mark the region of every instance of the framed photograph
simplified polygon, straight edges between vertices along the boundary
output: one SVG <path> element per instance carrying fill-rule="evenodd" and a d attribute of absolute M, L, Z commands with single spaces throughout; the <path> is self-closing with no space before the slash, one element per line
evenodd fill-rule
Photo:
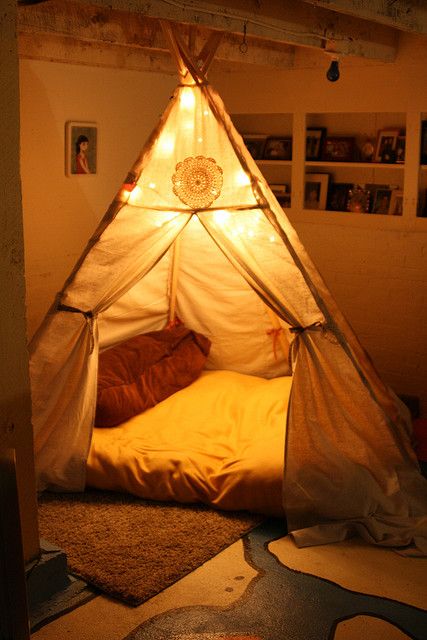
<path fill-rule="evenodd" d="M 330 176 L 327 174 L 307 173 L 305 177 L 304 204 L 304 209 L 316 209 L 325 210 L 327 201 L 328 188 Z"/>
<path fill-rule="evenodd" d="M 347 207 L 349 195 L 349 193 L 354 184 L 351 183 L 331 183 L 328 190 L 327 203 L 327 209 L 333 211 L 340 211 L 344 212 L 347 211 Z"/>
<path fill-rule="evenodd" d="M 391 194 L 389 210 L 389 215 L 397 216 L 401 216 L 403 213 L 403 190 L 398 189 L 394 189 Z"/>
<path fill-rule="evenodd" d="M 67 176 L 82 175 L 92 175 L 97 173 L 97 127 L 95 123 L 70 121 L 65 124 L 65 172 Z"/>
<path fill-rule="evenodd" d="M 244 143 L 253 159 L 258 160 L 263 158 L 265 144 L 267 139 L 267 135 L 255 134 L 244 134 L 243 137 Z"/>
<path fill-rule="evenodd" d="M 270 187 L 273 193 L 280 205 L 284 208 L 290 208 L 291 195 L 288 190 L 289 186 L 286 184 L 269 184 Z"/>
<path fill-rule="evenodd" d="M 346 136 L 334 136 L 336 137 L 327 136 L 324 141 L 322 156 L 322 160 L 329 161 L 333 161 L 350 162 L 354 160 L 355 144 L 355 138 Z"/>
<path fill-rule="evenodd" d="M 370 206 L 370 191 L 360 185 L 354 184 L 349 192 L 349 196 L 347 204 L 347 210 L 353 213 L 368 213 Z"/>
<path fill-rule="evenodd" d="M 392 163 L 396 161 L 396 145 L 399 134 L 399 129 L 386 129 L 379 131 L 376 144 L 376 148 L 374 158 L 374 162 L 385 162 Z"/>
<path fill-rule="evenodd" d="M 314 160 L 312 161 L 320 160 L 323 146 L 323 142 L 326 135 L 326 127 L 320 127 L 318 128 L 314 127 L 308 127 L 306 131 L 306 160 Z"/>
<path fill-rule="evenodd" d="M 388 214 L 389 212 L 392 192 L 393 190 L 389 188 L 383 189 L 377 189 L 374 195 L 371 213 L 376 214 Z"/>
<path fill-rule="evenodd" d="M 292 160 L 292 137 L 269 137 L 266 142 L 264 150 L 264 159 L 277 160 Z"/>
<path fill-rule="evenodd" d="M 406 136 L 399 136 L 397 137 L 396 146 L 396 163 L 404 163 L 405 161 Z"/>

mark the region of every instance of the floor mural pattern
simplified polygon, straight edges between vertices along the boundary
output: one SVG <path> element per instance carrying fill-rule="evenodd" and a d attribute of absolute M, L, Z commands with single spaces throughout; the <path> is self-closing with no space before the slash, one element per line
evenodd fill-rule
<path fill-rule="evenodd" d="M 269 543 L 285 535 L 282 521 L 271 520 L 262 524 L 244 538 L 245 559 L 257 572 L 257 577 L 251 582 L 243 595 L 231 607 L 191 606 L 170 610 L 148 620 L 125 638 L 128 640 L 333 640 L 338 623 L 358 616 L 372 616 L 386 621 L 414 640 L 427 640 L 427 611 L 389 599 L 356 592 L 346 589 L 331 581 L 291 569 L 282 564 L 267 548 Z"/>

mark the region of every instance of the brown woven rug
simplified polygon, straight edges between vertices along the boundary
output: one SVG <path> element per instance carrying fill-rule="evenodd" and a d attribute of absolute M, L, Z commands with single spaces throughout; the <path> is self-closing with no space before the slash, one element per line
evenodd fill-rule
<path fill-rule="evenodd" d="M 263 520 L 262 516 L 241 512 L 220 512 L 201 505 L 180 505 L 173 503 L 157 503 L 123 494 L 91 490 L 84 493 L 43 493 L 39 499 L 39 524 L 41 537 L 57 545 L 66 553 L 70 572 L 79 576 L 102 591 L 131 605 L 139 605 L 186 575 L 234 542 Z"/>

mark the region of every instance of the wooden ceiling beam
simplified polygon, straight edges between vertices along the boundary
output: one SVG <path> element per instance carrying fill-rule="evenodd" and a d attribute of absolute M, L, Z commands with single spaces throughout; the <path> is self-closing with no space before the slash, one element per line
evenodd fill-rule
<path fill-rule="evenodd" d="M 422 35 L 427 35 L 427 3 L 421 0 L 417 1 L 403 0 L 302 0 L 308 4 L 348 15 L 354 16 L 399 30 L 410 32 Z"/>
<path fill-rule="evenodd" d="M 114 60 L 119 59 L 120 65 L 129 68 L 145 68 L 153 66 L 153 53 L 157 54 L 162 63 L 162 68 L 175 70 L 174 66 L 164 64 L 165 58 L 170 53 L 158 19 L 150 18 L 138 13 L 131 13 L 92 6 L 69 0 L 65 3 L 60 0 L 55 0 L 34 6 L 21 7 L 19 11 L 18 29 L 19 37 L 19 50 L 21 57 L 34 58 L 73 62 L 83 64 L 102 64 L 103 57 L 107 66 L 114 66 Z M 215 56 L 216 61 L 274 67 L 283 69 L 292 67 L 294 63 L 294 47 L 277 42 L 267 42 L 257 38 L 247 38 L 247 51 L 242 52 L 240 48 L 242 37 L 231 33 L 225 33 Z M 182 25 L 185 36 L 191 38 L 195 50 L 201 50 L 212 31 L 200 26 Z M 154 69 L 159 67 L 154 62 Z M 123 50 L 120 54 L 120 46 Z"/>
<path fill-rule="evenodd" d="M 146 16 L 170 20 L 182 23 L 203 25 L 208 28 L 242 34 L 245 23 L 248 35 L 267 40 L 285 43 L 290 45 L 332 49 L 343 55 L 350 55 L 388 62 L 394 60 L 397 52 L 398 40 L 396 31 L 378 23 L 370 23 L 350 15 L 341 14 L 296 0 L 151 0 L 147 3 L 143 0 L 90 0 L 94 4 L 141 13 Z"/>
<path fill-rule="evenodd" d="M 396 30 L 389 27 L 332 11 L 297 0 L 149 0 L 98 0 L 67 2 L 55 0 L 49 0 L 40 4 L 20 7 L 18 14 L 20 22 L 24 19 L 24 13 L 37 12 L 54 14 L 69 4 L 80 5 L 81 9 L 90 6 L 98 8 L 99 22 L 105 19 L 104 32 L 108 30 L 108 18 L 106 12 L 113 10 L 142 18 L 161 19 L 217 30 L 243 38 L 243 29 L 246 24 L 247 39 L 255 46 L 255 41 L 261 41 L 283 45 L 332 50 L 342 55 L 349 55 L 387 62 L 395 60 L 398 42 Z"/>

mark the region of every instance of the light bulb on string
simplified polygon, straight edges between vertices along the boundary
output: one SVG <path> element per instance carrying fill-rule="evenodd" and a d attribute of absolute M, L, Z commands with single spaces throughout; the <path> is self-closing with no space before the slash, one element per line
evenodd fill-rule
<path fill-rule="evenodd" d="M 339 64 L 339 60 L 337 56 L 333 56 L 331 60 L 330 65 L 327 71 L 326 75 L 327 79 L 331 82 L 335 82 L 339 79 L 340 75 Z"/>

